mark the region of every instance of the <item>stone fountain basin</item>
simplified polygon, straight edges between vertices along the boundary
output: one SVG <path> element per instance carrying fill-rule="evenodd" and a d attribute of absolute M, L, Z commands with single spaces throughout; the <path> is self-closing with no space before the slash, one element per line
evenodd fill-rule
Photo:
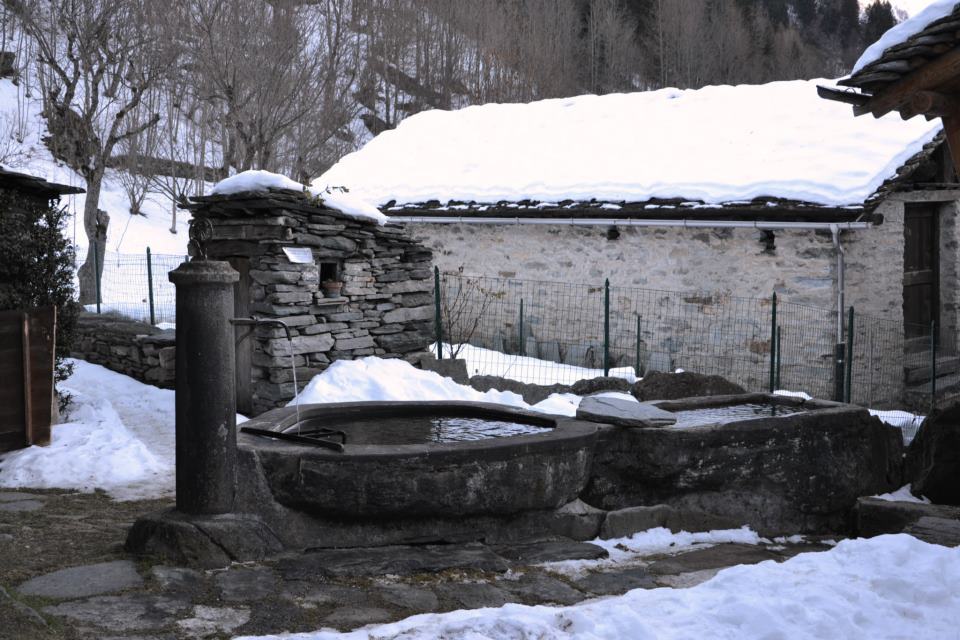
<path fill-rule="evenodd" d="M 356 419 L 394 420 L 430 416 L 478 417 L 550 427 L 542 433 L 461 442 L 389 445 L 347 443 L 341 452 L 240 433 L 239 447 L 255 455 L 273 498 L 282 505 L 324 517 L 344 519 L 384 519 L 417 516 L 509 515 L 531 510 L 555 509 L 577 498 L 589 480 L 598 428 L 597 424 L 490 404 L 466 402 L 366 402 L 300 406 L 301 422 L 316 427 L 329 422 L 331 427 Z M 268 412 L 242 426 L 283 432 L 297 425 L 296 408 L 288 407 Z"/>

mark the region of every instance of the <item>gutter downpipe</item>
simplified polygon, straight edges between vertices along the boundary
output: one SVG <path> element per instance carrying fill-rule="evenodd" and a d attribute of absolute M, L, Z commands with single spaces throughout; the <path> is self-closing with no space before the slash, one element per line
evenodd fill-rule
<path fill-rule="evenodd" d="M 837 259 L 837 344 L 844 343 L 844 317 L 845 295 L 845 251 L 842 246 L 839 232 L 841 227 L 838 225 L 831 225 L 831 231 Z"/>

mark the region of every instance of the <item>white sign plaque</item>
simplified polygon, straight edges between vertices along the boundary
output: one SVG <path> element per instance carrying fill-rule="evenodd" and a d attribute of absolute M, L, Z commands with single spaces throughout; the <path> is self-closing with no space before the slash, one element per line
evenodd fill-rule
<path fill-rule="evenodd" d="M 312 249 L 305 247 L 284 247 L 283 250 L 287 258 L 291 263 L 298 264 L 309 264 L 313 262 L 313 258 Z"/>

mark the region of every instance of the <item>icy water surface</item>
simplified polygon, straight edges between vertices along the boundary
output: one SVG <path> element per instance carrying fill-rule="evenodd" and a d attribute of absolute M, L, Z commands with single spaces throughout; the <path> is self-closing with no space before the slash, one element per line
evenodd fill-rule
<path fill-rule="evenodd" d="M 342 423 L 326 422 L 322 426 L 343 431 L 347 434 L 346 444 L 395 445 L 462 442 L 543 433 L 552 429 L 545 427 L 515 422 L 469 417 L 424 417 L 399 417 L 360 419 Z M 296 432 L 293 428 L 288 432 Z"/>
<path fill-rule="evenodd" d="M 678 417 L 675 427 L 688 427 L 715 424 L 724 424 L 737 421 L 768 417 L 779 417 L 803 413 L 804 409 L 794 406 L 765 403 L 748 403 L 735 405 L 672 412 Z"/>

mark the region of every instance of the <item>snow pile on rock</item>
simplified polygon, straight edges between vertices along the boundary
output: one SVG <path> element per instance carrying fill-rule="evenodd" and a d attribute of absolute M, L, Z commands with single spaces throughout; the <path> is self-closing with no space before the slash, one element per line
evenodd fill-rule
<path fill-rule="evenodd" d="M 299 400 L 299 404 L 375 401 L 468 401 L 493 403 L 567 416 L 574 416 L 581 397 L 570 394 L 554 394 L 542 402 L 532 406 L 526 403 L 521 396 L 513 392 L 493 390 L 481 392 L 433 372 L 417 369 L 405 361 L 396 359 L 383 359 L 371 356 L 355 360 L 337 360 L 322 373 L 313 378 L 295 400 L 290 402 L 289 407 Z"/>
<path fill-rule="evenodd" d="M 303 191 L 307 188 L 302 184 L 282 175 L 263 170 L 248 170 L 224 179 L 217 183 L 211 191 L 209 195 L 228 195 L 246 192 L 265 191 L 269 189 Z"/>
<path fill-rule="evenodd" d="M 687 589 L 637 589 L 622 596 L 600 599 L 568 607 L 506 605 L 502 607 L 415 616 L 399 622 L 343 633 L 333 631 L 277 636 L 262 636 L 255 640 L 392 640 L 569 639 L 577 640 L 715 638 L 789 638 L 793 640 L 836 638 L 953 638 L 960 623 L 960 593 L 954 588 L 960 578 L 960 549 L 932 545 L 903 534 L 842 541 L 828 552 L 801 554 L 781 564 L 770 561 L 724 569 L 709 581 Z"/>
<path fill-rule="evenodd" d="M 424 203 L 436 199 L 442 206 L 457 202 L 498 203 L 578 201 L 643 202 L 656 198 L 701 201 L 709 205 L 763 198 L 781 198 L 831 206 L 859 205 L 939 132 L 940 123 L 917 118 L 904 123 L 896 113 L 877 120 L 850 117 L 849 105 L 818 98 L 816 86 L 834 83 L 829 78 L 735 86 L 711 86 L 696 90 L 663 89 L 655 91 L 553 99 L 525 104 L 487 104 L 454 111 L 430 110 L 405 119 L 396 129 L 382 133 L 358 151 L 346 156 L 313 183 L 345 185 L 355 194 L 379 206 Z"/>
<path fill-rule="evenodd" d="M 387 222 L 387 217 L 371 204 L 349 193 L 348 189 L 323 185 L 309 188 L 285 176 L 263 170 L 248 170 L 224 179 L 216 184 L 209 195 L 229 195 L 247 192 L 266 191 L 271 189 L 293 191 L 297 192 L 308 191 L 314 196 L 321 198 L 325 205 L 350 217 L 371 220 L 381 225 Z"/>

